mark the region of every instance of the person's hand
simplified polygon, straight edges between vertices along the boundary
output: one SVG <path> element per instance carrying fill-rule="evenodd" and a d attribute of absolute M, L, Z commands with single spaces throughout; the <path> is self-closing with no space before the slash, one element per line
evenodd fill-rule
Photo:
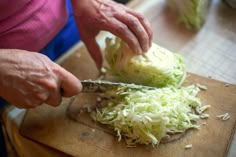
<path fill-rule="evenodd" d="M 19 108 L 32 108 L 42 104 L 42 103 L 46 103 L 50 105 L 55 106 L 59 105 L 63 96 L 72 96 L 79 93 L 81 90 L 82 86 L 79 80 L 73 75 L 55 63 L 51 61 L 48 57 L 39 53 L 25 51 L 21 50 L 9 49 L 0 49 L 0 96 Z M 61 89 L 63 89 L 63 93 L 61 93 Z"/>
<path fill-rule="evenodd" d="M 119 37 L 126 42 L 133 51 L 139 54 L 148 50 L 151 45 L 152 39 L 152 31 L 149 22 L 140 14 L 132 10 L 121 4 L 119 4 L 111 0 L 71 0 L 72 2 L 73 10 L 76 22 L 80 33 L 81 39 L 85 44 L 91 55 L 96 62 L 99 69 L 102 65 L 102 58 L 100 50 L 96 42 L 95 38 L 101 29 L 102 30 L 108 31 L 115 35 Z"/>

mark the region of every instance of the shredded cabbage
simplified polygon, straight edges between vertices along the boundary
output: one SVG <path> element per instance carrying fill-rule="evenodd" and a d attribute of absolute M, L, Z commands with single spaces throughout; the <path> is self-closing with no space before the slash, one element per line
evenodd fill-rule
<path fill-rule="evenodd" d="M 173 87 L 169 87 L 153 89 L 148 89 L 136 90 L 124 88 L 120 88 L 113 91 L 108 91 L 102 95 L 99 103 L 102 107 L 98 108 L 91 113 L 91 117 L 96 121 L 109 126 L 116 131 L 119 140 L 123 138 L 125 139 L 128 146 L 133 146 L 137 144 L 147 144 L 158 145 L 162 139 L 167 137 L 171 134 L 178 133 L 182 133 L 191 128 L 199 128 L 199 125 L 196 123 L 207 107 L 203 106 L 200 101 L 196 96 L 200 89 L 193 85 L 185 87 L 177 88 Z"/>
<path fill-rule="evenodd" d="M 168 4 L 172 10 L 176 11 L 179 15 L 179 21 L 184 24 L 187 28 L 200 29 L 203 24 L 205 21 L 207 14 L 208 9 L 210 2 L 210 0 L 167 0 Z"/>
<path fill-rule="evenodd" d="M 184 60 L 183 57 L 178 54 L 170 52 L 170 51 L 153 43 L 149 51 L 140 55 L 135 54 L 128 46 L 125 42 L 118 38 L 112 39 L 107 37 L 106 41 L 105 56 L 107 62 L 109 66 L 108 70 L 108 74 L 115 77 L 119 81 L 130 83 L 140 84 L 149 86 L 158 87 L 173 86 L 178 87 L 181 85 L 185 78 L 186 73 Z"/>

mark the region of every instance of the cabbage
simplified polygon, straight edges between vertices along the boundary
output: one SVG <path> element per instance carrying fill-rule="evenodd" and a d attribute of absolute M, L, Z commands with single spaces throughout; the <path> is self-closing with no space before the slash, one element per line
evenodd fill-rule
<path fill-rule="evenodd" d="M 128 46 L 125 42 L 118 38 L 112 39 L 107 37 L 106 41 L 105 56 L 107 62 L 109 66 L 108 70 L 108 74 L 117 80 L 122 82 L 140 84 L 149 86 L 158 87 L 173 86 L 178 87 L 181 85 L 185 78 L 186 73 L 184 60 L 183 57 L 178 54 L 170 52 L 166 49 L 159 46 L 154 43 L 152 45 L 148 52 L 138 55 L 133 52 Z"/>
<path fill-rule="evenodd" d="M 135 89 L 119 88 L 112 92 L 108 91 L 101 96 L 100 103 L 103 107 L 99 107 L 91 113 L 91 117 L 96 121 L 109 126 L 115 130 L 120 141 L 124 137 L 128 146 L 133 146 L 137 144 L 152 144 L 153 146 L 158 145 L 163 138 L 167 138 L 171 134 L 178 133 L 182 133 L 191 128 L 199 128 L 199 125 L 196 123 L 208 106 L 202 106 L 201 102 L 196 96 L 200 89 L 193 85 L 180 88 L 170 87 L 151 89 L 133 90 Z"/>
<path fill-rule="evenodd" d="M 168 4 L 172 10 L 176 11 L 179 15 L 179 21 L 184 24 L 187 28 L 200 29 L 203 24 L 204 23 L 206 18 L 210 0 L 167 0 Z"/>

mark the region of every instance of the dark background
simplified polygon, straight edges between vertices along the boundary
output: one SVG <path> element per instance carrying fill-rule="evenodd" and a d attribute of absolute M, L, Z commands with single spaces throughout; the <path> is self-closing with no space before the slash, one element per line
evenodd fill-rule
<path fill-rule="evenodd" d="M 114 1 L 124 4 L 128 2 L 129 1 L 131 0 L 114 0 Z"/>

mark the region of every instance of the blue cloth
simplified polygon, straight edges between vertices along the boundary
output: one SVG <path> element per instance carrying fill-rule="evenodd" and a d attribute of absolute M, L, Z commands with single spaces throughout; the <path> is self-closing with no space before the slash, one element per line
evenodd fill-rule
<path fill-rule="evenodd" d="M 71 0 L 66 0 L 66 4 L 69 12 L 69 16 L 66 24 L 63 28 L 54 38 L 54 39 L 49 42 L 47 46 L 40 51 L 40 53 L 44 54 L 54 61 L 65 52 L 69 49 L 80 40 L 79 33 L 73 16 L 72 7 L 70 1 Z M 4 106 L 4 105 L 8 103 L 4 100 L 0 98 L 0 108 Z"/>
<path fill-rule="evenodd" d="M 75 44 L 80 40 L 79 34 L 73 15 L 72 7 L 70 1 L 71 0 L 66 0 L 67 6 L 69 13 L 69 17 L 65 26 L 46 47 L 41 50 L 40 53 L 47 55 L 50 59 L 54 61 L 56 59 L 60 56 Z"/>

